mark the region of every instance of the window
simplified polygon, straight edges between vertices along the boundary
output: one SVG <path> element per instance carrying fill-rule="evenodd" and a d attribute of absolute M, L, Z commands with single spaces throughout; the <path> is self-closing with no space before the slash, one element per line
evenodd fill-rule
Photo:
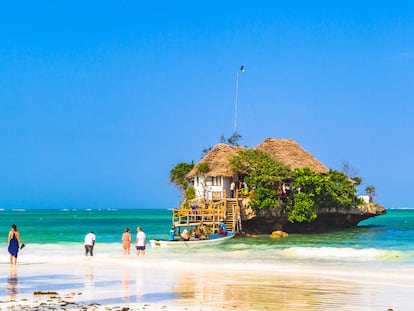
<path fill-rule="evenodd" d="M 221 180 L 221 176 L 215 176 L 217 177 L 212 177 L 212 185 L 215 186 L 220 186 L 222 185 Z"/>

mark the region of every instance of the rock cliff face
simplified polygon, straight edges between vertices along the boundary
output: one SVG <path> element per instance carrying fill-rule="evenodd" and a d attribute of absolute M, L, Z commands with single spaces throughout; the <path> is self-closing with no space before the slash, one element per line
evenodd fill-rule
<path fill-rule="evenodd" d="M 242 227 L 244 232 L 251 234 L 268 234 L 274 231 L 279 230 L 291 233 L 300 233 L 323 232 L 331 231 L 340 229 L 356 227 L 359 222 L 369 218 L 378 216 L 386 213 L 386 209 L 382 206 L 372 203 L 360 207 L 346 208 L 327 208 L 319 209 L 317 213 L 318 217 L 311 223 L 306 222 L 302 223 L 291 223 L 287 221 L 287 217 L 280 208 L 276 208 L 254 211 L 249 207 L 248 200 L 244 200 L 242 211 Z"/>

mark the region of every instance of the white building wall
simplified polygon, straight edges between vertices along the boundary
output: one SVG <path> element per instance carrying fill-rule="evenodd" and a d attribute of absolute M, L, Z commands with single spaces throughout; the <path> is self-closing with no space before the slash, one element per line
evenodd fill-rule
<path fill-rule="evenodd" d="M 204 178 L 201 176 L 195 176 L 194 179 L 194 186 L 196 198 L 203 198 L 204 192 L 204 188 L 203 186 L 204 182 Z"/>
<path fill-rule="evenodd" d="M 193 182 L 194 180 L 194 186 L 196 198 L 203 198 L 205 194 L 205 199 L 212 199 L 212 192 L 223 192 L 225 189 L 227 197 L 230 197 L 230 185 L 234 178 L 228 177 L 223 177 L 221 176 L 213 178 L 220 178 L 220 185 L 213 185 L 213 179 L 210 175 L 205 179 L 201 176 L 195 176 Z M 215 180 L 216 184 L 218 183 L 218 180 Z"/>
<path fill-rule="evenodd" d="M 368 204 L 370 201 L 370 197 L 367 195 L 359 195 L 358 198 L 362 199 L 365 204 Z"/>
<path fill-rule="evenodd" d="M 231 197 L 230 186 L 231 182 L 236 178 L 228 177 L 223 177 L 223 189 L 227 190 L 226 191 L 226 193 L 227 197 Z"/>

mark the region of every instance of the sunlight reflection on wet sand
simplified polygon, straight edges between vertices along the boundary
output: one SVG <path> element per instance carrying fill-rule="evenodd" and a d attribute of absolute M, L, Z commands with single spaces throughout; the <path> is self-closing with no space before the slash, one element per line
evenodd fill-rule
<path fill-rule="evenodd" d="M 150 304 L 145 309 L 152 310 L 149 306 L 164 305 L 175 310 L 183 310 L 187 307 L 196 307 L 200 310 L 279 310 L 295 311 L 314 310 L 386 310 L 390 308 L 397 310 L 406 310 L 411 306 L 410 297 L 414 288 L 413 277 L 402 281 L 401 276 L 393 278 L 392 271 L 384 271 L 376 273 L 375 268 L 365 271 L 340 271 L 334 267 L 308 266 L 299 271 L 294 271 L 298 266 L 286 266 L 286 271 L 266 271 L 238 268 L 229 271 L 228 266 L 222 267 L 205 263 L 194 264 L 176 261 L 173 264 L 159 258 L 137 258 L 132 256 L 128 258 L 106 258 L 82 259 L 72 264 L 68 262 L 24 265 L 13 267 L 2 279 L 2 287 L 1 296 L 10 299 L 33 298 L 32 293 L 37 290 L 53 290 L 62 295 L 69 293 L 77 293 L 73 298 L 74 302 L 86 304 L 97 303 L 108 305 L 117 304 L 139 305 Z"/>

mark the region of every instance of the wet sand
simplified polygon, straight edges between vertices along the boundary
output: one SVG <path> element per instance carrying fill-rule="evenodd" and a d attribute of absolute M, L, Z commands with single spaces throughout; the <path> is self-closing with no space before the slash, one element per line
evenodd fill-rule
<path fill-rule="evenodd" d="M 182 262 L 181 267 L 175 263 L 161 265 L 159 260 L 150 257 L 138 258 L 131 256 L 130 258 L 102 259 L 97 258 L 82 259 L 78 262 L 71 263 L 23 263 L 17 266 L 1 265 L 1 271 L 7 270 L 8 276 L 4 285 L 6 290 L 0 299 L 0 310 L 199 310 L 293 310 L 297 311 L 314 310 L 386 310 L 390 308 L 397 310 L 409 310 L 411 306 L 411 294 L 414 288 L 413 277 L 407 276 L 406 280 L 392 277 L 392 270 L 375 273 L 375 269 L 362 274 L 331 267 L 318 271 L 315 267 L 290 266 L 284 271 L 264 271 L 251 267 L 245 271 L 212 265 L 208 266 L 198 263 Z M 37 291 L 43 294 L 33 295 Z M 44 294 L 48 291 L 56 294 Z"/>

